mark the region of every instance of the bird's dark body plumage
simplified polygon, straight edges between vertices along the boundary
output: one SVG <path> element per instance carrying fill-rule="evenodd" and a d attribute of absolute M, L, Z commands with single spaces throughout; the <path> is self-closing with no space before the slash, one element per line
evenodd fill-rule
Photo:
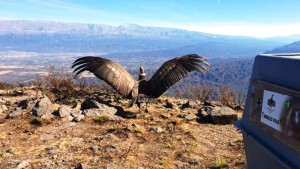
<path fill-rule="evenodd" d="M 73 64 L 72 68 L 76 67 L 74 71 L 77 75 L 84 71 L 90 71 L 96 76 L 110 85 L 116 90 L 123 96 L 127 98 L 137 98 L 139 94 L 143 94 L 151 98 L 156 98 L 162 95 L 167 89 L 187 75 L 189 72 L 196 71 L 203 73 L 207 72 L 207 65 L 208 67 L 207 59 L 199 55 L 195 54 L 191 54 L 178 57 L 174 58 L 165 62 L 155 73 L 149 81 L 144 79 L 138 81 L 131 75 L 119 64 L 108 59 L 92 56 L 88 56 L 77 59 Z"/>

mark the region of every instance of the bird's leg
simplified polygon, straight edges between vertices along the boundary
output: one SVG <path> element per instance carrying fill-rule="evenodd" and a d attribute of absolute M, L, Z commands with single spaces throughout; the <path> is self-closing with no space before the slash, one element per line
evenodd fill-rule
<path fill-rule="evenodd" d="M 139 102 L 137 102 L 137 105 L 139 109 L 139 113 L 141 113 L 141 103 Z"/>
<path fill-rule="evenodd" d="M 146 102 L 146 106 L 145 111 L 147 113 L 149 113 L 148 106 L 148 102 Z"/>
<path fill-rule="evenodd" d="M 128 107 L 132 107 L 137 101 L 137 97 L 135 97 L 135 99 L 134 97 Z"/>

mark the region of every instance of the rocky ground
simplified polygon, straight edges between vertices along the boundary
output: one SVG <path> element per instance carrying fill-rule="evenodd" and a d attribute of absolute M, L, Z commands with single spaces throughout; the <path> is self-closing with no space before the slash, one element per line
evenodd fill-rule
<path fill-rule="evenodd" d="M 83 97 L 71 98 L 65 103 L 55 102 L 51 94 L 34 89 L 22 89 L 22 91 L 12 90 L 0 91 L 0 169 L 13 168 L 42 168 L 46 169 L 67 168 L 85 169 L 96 168 L 131 168 L 135 169 L 154 168 L 246 168 L 246 162 L 243 142 L 241 132 L 231 122 L 241 117 L 241 112 L 237 112 L 229 108 L 216 104 L 202 104 L 193 101 L 165 98 L 160 98 L 157 103 L 149 105 L 149 114 L 143 110 L 140 114 L 138 107 L 127 108 L 128 101 L 97 93 L 90 94 Z"/>

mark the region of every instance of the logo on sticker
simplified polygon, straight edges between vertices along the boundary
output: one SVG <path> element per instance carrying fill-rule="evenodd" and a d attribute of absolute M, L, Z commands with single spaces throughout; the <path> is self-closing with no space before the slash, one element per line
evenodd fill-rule
<path fill-rule="evenodd" d="M 276 105 L 276 103 L 274 99 L 273 100 L 274 95 L 272 95 L 270 99 L 268 99 L 267 103 L 270 108 L 277 106 Z"/>

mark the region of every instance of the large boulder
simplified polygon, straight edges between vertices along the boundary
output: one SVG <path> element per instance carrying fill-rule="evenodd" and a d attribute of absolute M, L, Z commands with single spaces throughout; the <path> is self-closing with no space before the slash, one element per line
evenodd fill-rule
<path fill-rule="evenodd" d="M 210 122 L 216 124 L 231 124 L 238 119 L 237 113 L 232 109 L 228 107 L 210 106 L 204 106 L 203 108 L 199 109 L 199 115 L 202 121 Z"/>
<path fill-rule="evenodd" d="M 40 100 L 36 102 L 35 106 L 32 111 L 32 114 L 41 118 L 46 119 L 50 119 L 54 117 L 53 113 L 54 111 L 54 106 L 53 104 L 48 97 L 44 95 L 45 96 L 40 99 Z"/>

